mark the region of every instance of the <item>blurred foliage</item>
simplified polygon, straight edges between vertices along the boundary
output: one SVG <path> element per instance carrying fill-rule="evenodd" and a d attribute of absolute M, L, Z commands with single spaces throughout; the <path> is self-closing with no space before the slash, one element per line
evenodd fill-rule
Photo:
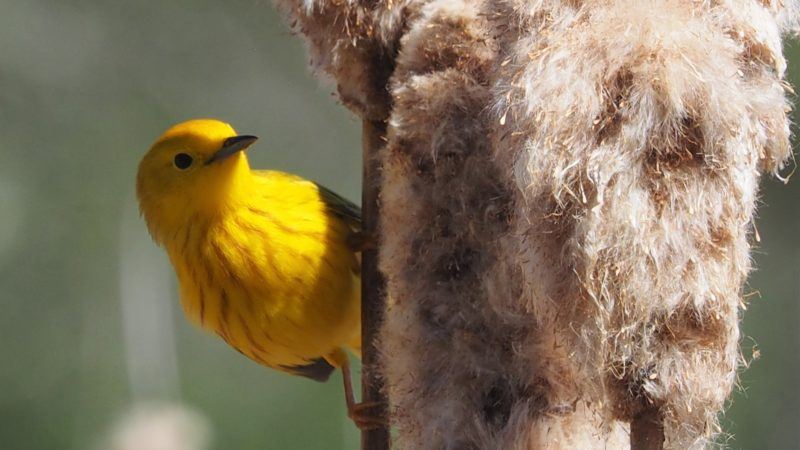
<path fill-rule="evenodd" d="M 268 0 L 175 0 L 167 3 L 33 0 L 0 0 L 0 323 L 0 386 L 0 449 L 96 449 L 117 420 L 144 400 L 180 402 L 200 414 L 210 426 L 212 449 L 321 449 L 356 448 L 357 432 L 345 416 L 339 376 L 325 385 L 268 371 L 227 348 L 221 341 L 188 325 L 178 309 L 174 279 L 161 252 L 151 243 L 137 214 L 133 190 L 137 162 L 156 136 L 171 124 L 193 117 L 216 117 L 230 122 L 240 131 L 262 137 L 250 153 L 254 167 L 287 170 L 321 182 L 355 200 L 360 186 L 359 123 L 309 73 L 301 40 L 291 36 Z M 762 240 L 754 257 L 758 268 L 747 289 L 754 292 L 744 319 L 743 349 L 748 358 L 756 342 L 761 356 L 741 377 L 741 387 L 725 420 L 732 448 L 794 448 L 800 439 L 796 416 L 800 399 L 795 383 L 798 372 L 798 296 L 800 289 L 800 252 L 795 240 L 800 229 L 800 181 L 785 185 L 767 180 L 758 225 Z M 800 61 L 800 51 L 791 47 L 792 61 Z"/>

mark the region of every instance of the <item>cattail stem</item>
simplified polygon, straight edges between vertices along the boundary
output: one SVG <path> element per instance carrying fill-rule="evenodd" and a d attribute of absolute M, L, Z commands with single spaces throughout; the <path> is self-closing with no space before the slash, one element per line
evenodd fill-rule
<path fill-rule="evenodd" d="M 373 249 L 365 250 L 362 254 L 361 278 L 362 300 L 361 312 L 362 330 L 362 402 L 379 404 L 372 410 L 381 417 L 387 417 L 387 402 L 384 395 L 383 380 L 380 375 L 379 358 L 376 341 L 384 319 L 385 303 L 385 283 L 378 269 L 378 251 L 376 245 Z M 378 154 L 385 142 L 386 123 L 379 121 L 363 120 L 362 130 L 363 162 L 362 212 L 363 233 L 373 238 L 377 245 L 378 235 L 380 172 Z M 361 450 L 387 450 L 390 446 L 388 426 L 362 432 Z"/>
<path fill-rule="evenodd" d="M 630 434 L 631 446 L 631 450 L 662 450 L 664 442 L 664 431 L 663 422 L 659 408 L 652 407 L 645 410 L 634 418 L 631 424 Z"/>

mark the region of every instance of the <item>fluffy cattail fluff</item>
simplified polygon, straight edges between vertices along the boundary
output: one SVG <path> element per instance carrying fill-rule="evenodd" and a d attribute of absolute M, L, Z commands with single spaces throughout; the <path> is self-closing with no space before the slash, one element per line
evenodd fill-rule
<path fill-rule="evenodd" d="M 664 419 L 667 448 L 702 447 L 719 431 L 716 418 L 732 388 L 740 362 L 738 345 L 743 283 L 750 269 L 749 244 L 760 174 L 778 173 L 790 155 L 781 35 L 796 28 L 798 2 L 759 0 L 722 1 L 440 0 L 278 0 L 308 39 L 316 68 L 334 78 L 343 102 L 366 119 L 388 119 L 387 147 L 383 152 L 382 266 L 391 300 L 380 346 L 400 449 L 455 449 L 626 448 L 629 422 L 646 409 L 657 408 Z"/>

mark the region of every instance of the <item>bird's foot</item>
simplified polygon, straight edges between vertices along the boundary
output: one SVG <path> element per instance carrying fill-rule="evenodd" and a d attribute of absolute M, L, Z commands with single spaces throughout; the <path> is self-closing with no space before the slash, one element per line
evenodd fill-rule
<path fill-rule="evenodd" d="M 359 231 L 351 234 L 347 239 L 347 244 L 354 252 L 362 252 L 377 249 L 377 239 L 375 235 L 361 231 Z"/>
<path fill-rule="evenodd" d="M 363 402 L 353 404 L 348 407 L 348 416 L 360 430 L 365 431 L 386 427 L 388 425 L 388 421 L 382 409 L 382 403 L 378 402 Z"/>

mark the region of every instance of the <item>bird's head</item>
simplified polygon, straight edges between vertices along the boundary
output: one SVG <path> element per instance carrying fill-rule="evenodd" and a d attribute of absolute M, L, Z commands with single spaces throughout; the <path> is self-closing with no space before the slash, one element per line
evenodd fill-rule
<path fill-rule="evenodd" d="M 154 238 L 160 242 L 175 231 L 176 227 L 184 226 L 186 221 L 198 215 L 214 215 L 227 206 L 236 189 L 250 180 L 250 170 L 244 151 L 258 138 L 247 135 L 238 135 L 229 124 L 217 120 L 199 119 L 180 123 L 168 129 L 152 146 L 140 162 L 137 177 L 137 194 L 141 211 Z"/>

